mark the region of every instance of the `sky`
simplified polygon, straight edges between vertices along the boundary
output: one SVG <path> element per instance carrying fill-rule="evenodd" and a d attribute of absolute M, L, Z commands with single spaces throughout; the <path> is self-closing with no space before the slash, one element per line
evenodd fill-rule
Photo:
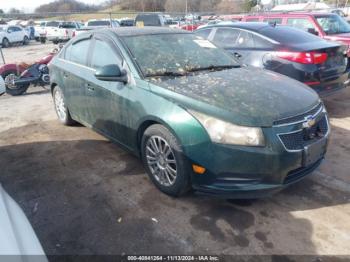
<path fill-rule="evenodd" d="M 46 4 L 47 3 L 55 1 L 53 0 L 0 0 L 0 9 L 2 9 L 6 11 L 13 7 L 22 11 L 26 12 L 30 12 L 34 11 L 34 9 L 42 4 Z M 82 2 L 89 4 L 99 4 L 105 1 L 103 0 L 79 0 Z"/>

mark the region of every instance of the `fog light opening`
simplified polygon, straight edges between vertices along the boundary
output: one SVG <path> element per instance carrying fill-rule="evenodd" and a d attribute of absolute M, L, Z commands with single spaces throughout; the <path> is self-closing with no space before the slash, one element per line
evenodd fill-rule
<path fill-rule="evenodd" d="M 202 174 L 207 170 L 203 167 L 198 165 L 192 164 L 193 171 L 198 174 Z"/>

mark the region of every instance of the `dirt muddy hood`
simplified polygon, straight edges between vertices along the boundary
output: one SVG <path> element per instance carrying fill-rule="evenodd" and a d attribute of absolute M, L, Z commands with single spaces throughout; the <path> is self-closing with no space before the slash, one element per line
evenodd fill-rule
<path fill-rule="evenodd" d="M 13 256 L 11 261 L 24 261 L 46 262 L 47 260 L 43 250 L 30 224 L 25 215 L 18 205 L 3 189 L 0 184 L 0 219 L 1 223 L 0 230 L 0 256 L 7 255 L 11 255 Z"/>
<path fill-rule="evenodd" d="M 276 73 L 250 67 L 243 67 L 227 70 L 195 74 L 191 76 L 165 79 L 161 80 L 157 79 L 150 80 L 154 84 L 169 89 L 178 93 L 209 104 L 219 108 L 230 112 L 232 116 L 232 120 L 237 124 L 252 126 L 271 126 L 274 121 L 306 112 L 319 103 L 319 97 L 315 92 L 305 85 L 297 81 Z M 176 100 L 176 96 L 171 98 Z"/>

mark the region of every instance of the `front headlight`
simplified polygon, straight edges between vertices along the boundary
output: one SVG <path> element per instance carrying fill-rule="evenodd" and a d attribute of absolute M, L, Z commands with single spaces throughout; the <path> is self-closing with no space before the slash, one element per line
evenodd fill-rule
<path fill-rule="evenodd" d="M 189 110 L 190 113 L 201 123 L 208 133 L 212 141 L 216 143 L 225 144 L 239 145 L 248 146 L 264 146 L 265 144 L 264 136 L 261 128 L 255 127 L 238 126 L 204 114 L 195 111 Z"/>

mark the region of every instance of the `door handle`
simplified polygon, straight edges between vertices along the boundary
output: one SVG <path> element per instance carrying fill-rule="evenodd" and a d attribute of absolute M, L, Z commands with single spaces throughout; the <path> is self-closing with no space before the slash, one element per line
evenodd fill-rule
<path fill-rule="evenodd" d="M 241 58 L 242 56 L 242 55 L 236 52 L 234 52 L 234 56 L 237 58 Z"/>
<path fill-rule="evenodd" d="M 85 85 L 86 87 L 89 91 L 94 91 L 94 87 L 88 83 Z"/>
<path fill-rule="evenodd" d="M 63 76 L 64 78 L 68 78 L 68 74 L 67 73 L 63 73 Z"/>

